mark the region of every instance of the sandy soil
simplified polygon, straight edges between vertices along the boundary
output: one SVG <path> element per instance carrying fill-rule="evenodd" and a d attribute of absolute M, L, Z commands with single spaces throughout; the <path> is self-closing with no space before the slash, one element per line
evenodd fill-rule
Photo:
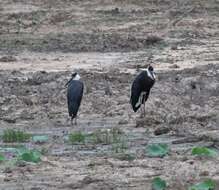
<path fill-rule="evenodd" d="M 49 142 L 42 144 L 27 143 L 26 145 L 44 151 L 43 161 L 39 164 L 25 164 L 25 166 L 13 166 L 9 171 L 8 167 L 0 163 L 0 189 L 14 190 L 75 189 L 120 189 L 151 190 L 151 180 L 158 175 L 167 181 L 169 190 L 183 190 L 205 178 L 212 178 L 219 184 L 219 158 L 198 158 L 191 155 L 191 148 L 195 146 L 205 146 L 219 148 L 219 63 L 219 2 L 214 0 L 204 1 L 177 1 L 163 0 L 146 1 L 138 0 L 113 1 L 96 0 L 92 1 L 48 0 L 31 0 L 27 2 L 23 0 L 8 0 L 0 2 L 0 131 L 9 128 L 21 129 L 32 134 L 45 134 L 49 136 Z M 154 65 L 158 78 L 147 103 L 147 113 L 145 118 L 140 117 L 140 113 L 134 113 L 129 106 L 130 85 L 139 70 L 149 63 Z M 89 134 L 98 130 L 111 129 L 120 129 L 125 139 L 126 149 L 121 152 L 116 151 L 112 144 L 90 143 L 75 145 L 69 145 L 65 140 L 66 135 L 74 131 L 81 131 Z M 78 126 L 71 126 L 68 118 L 66 100 L 66 91 L 65 84 L 73 71 L 78 71 L 85 84 L 85 91 L 79 115 Z M 170 154 L 162 158 L 150 158 L 145 153 L 146 145 L 157 142 L 167 143 L 171 150 Z M 155 135 L 157 131 L 166 127 L 169 132 L 165 134 Z M 133 161 L 123 155 L 133 155 Z M 1 147 L 6 145 L 1 141 Z"/>

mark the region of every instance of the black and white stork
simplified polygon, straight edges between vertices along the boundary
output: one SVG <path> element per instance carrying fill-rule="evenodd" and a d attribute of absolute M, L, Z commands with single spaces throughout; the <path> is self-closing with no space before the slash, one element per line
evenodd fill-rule
<path fill-rule="evenodd" d="M 80 81 L 80 77 L 78 73 L 73 73 L 71 78 L 66 84 L 67 87 L 68 85 L 67 92 L 67 97 L 68 109 L 69 115 L 71 118 L 71 124 L 73 124 L 73 119 L 75 119 L 75 125 L 77 125 L 77 115 L 81 102 L 83 94 L 84 85 L 82 81 Z"/>
<path fill-rule="evenodd" d="M 141 106 L 142 103 L 143 105 L 143 109 L 144 115 L 145 117 L 145 103 L 147 100 L 149 96 L 151 88 L 152 88 L 155 82 L 156 77 L 154 71 L 153 67 L 150 64 L 147 69 L 143 69 L 139 75 L 135 78 L 132 84 L 131 91 L 131 95 L 130 102 L 132 106 L 134 112 L 138 112 L 137 111 Z"/>

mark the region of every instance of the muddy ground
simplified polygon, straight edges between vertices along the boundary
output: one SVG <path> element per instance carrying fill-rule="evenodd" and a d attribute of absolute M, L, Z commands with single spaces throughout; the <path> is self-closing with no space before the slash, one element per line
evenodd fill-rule
<path fill-rule="evenodd" d="M 170 190 L 183 190 L 205 178 L 212 178 L 219 184 L 219 158 L 199 158 L 191 155 L 191 148 L 195 146 L 203 146 L 219 148 L 219 37 L 219 2 L 215 0 L 203 1 L 138 0 L 112 1 L 95 0 L 91 1 L 51 0 L 31 0 L 27 2 L 23 0 L 7 0 L 0 3 L 0 133 L 5 129 L 20 129 L 32 134 L 45 134 L 49 136 L 49 142 L 42 144 L 29 143 L 25 145 L 44 151 L 43 160 L 40 164 L 27 164 L 23 167 L 14 165 L 10 171 L 1 163 L 0 189 L 14 190 L 75 189 L 128 189 L 151 190 L 151 182 L 154 177 L 159 176 L 166 180 Z M 140 112 L 136 113 L 132 111 L 129 103 L 130 85 L 139 70 L 149 63 L 153 64 L 157 74 L 157 80 L 146 105 L 146 117 L 142 118 Z M 85 89 L 77 126 L 72 126 L 68 119 L 65 84 L 73 71 L 78 71 L 85 85 Z M 122 144 L 126 147 L 118 150 L 112 143 L 90 143 L 71 145 L 65 141 L 67 134 L 78 131 L 88 134 L 107 129 L 119 129 L 124 138 Z M 171 150 L 169 154 L 163 158 L 151 158 L 146 155 L 145 151 L 147 144 L 158 143 L 167 143 Z M 158 134 L 164 130 L 165 134 Z"/>

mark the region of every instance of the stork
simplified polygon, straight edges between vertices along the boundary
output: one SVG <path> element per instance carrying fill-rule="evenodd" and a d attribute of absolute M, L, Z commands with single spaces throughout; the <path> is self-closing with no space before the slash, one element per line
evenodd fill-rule
<path fill-rule="evenodd" d="M 131 95 L 130 102 L 132 106 L 134 112 L 138 112 L 137 111 L 141 106 L 142 103 L 143 105 L 143 112 L 145 117 L 145 103 L 147 100 L 149 96 L 151 88 L 152 88 L 155 82 L 156 77 L 154 71 L 153 67 L 150 65 L 146 68 L 148 69 L 143 69 L 141 73 L 138 75 L 137 75 L 132 84 L 131 91 Z"/>
<path fill-rule="evenodd" d="M 75 125 L 77 125 L 77 115 L 81 102 L 83 94 L 84 85 L 82 81 L 80 81 L 80 77 L 78 73 L 73 73 L 71 78 L 66 84 L 67 87 L 68 85 L 67 92 L 67 100 L 69 116 L 71 117 L 71 123 L 73 126 L 73 119 L 75 119 Z"/>

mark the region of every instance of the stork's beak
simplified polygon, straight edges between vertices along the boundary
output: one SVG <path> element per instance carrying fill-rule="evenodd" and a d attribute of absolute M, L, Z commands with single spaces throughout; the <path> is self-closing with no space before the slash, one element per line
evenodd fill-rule
<path fill-rule="evenodd" d="M 67 86 L 71 81 L 73 78 L 71 78 L 65 85 L 66 88 Z"/>

